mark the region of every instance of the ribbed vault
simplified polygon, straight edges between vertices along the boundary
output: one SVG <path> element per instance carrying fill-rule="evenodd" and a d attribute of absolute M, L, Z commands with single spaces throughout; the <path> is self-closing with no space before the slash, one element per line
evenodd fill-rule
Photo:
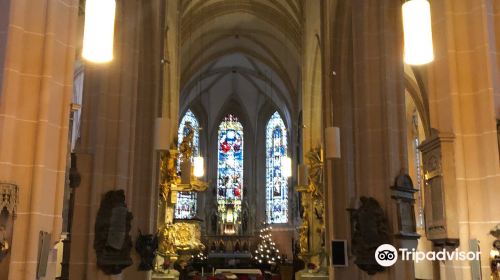
<path fill-rule="evenodd" d="M 299 0 L 281 0 L 277 1 L 257 0 L 210 0 L 206 1 L 196 0 L 182 0 L 180 4 L 180 55 L 181 59 L 180 72 L 180 86 L 181 90 L 180 103 L 181 113 L 194 103 L 203 100 L 216 100 L 220 105 L 231 99 L 241 101 L 249 112 L 258 112 L 264 103 L 270 103 L 282 112 L 289 123 L 298 110 L 301 84 L 301 66 L 303 3 Z M 203 104 L 206 111 L 217 110 L 217 106 Z M 209 118 L 218 112 L 208 113 Z"/>

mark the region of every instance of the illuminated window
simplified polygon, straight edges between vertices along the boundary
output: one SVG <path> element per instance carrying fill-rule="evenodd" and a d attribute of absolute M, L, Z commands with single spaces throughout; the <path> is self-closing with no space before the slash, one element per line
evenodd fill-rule
<path fill-rule="evenodd" d="M 219 126 L 218 135 L 218 140 L 217 195 L 218 210 L 221 220 L 224 225 L 224 233 L 228 234 L 232 234 L 236 233 L 236 229 L 235 225 L 240 221 L 241 207 L 243 192 L 243 127 L 238 118 L 232 115 L 227 115 Z"/>
<path fill-rule="evenodd" d="M 196 193 L 194 192 L 187 193 L 179 192 L 177 196 L 177 202 L 175 208 L 175 219 L 188 219 L 192 218 L 196 215 L 197 197 Z M 188 110 L 183 117 L 180 123 L 178 133 L 178 145 L 180 145 L 185 137 L 189 131 L 189 127 L 192 127 L 194 131 L 193 144 L 193 156 L 199 155 L 199 123 L 196 117 L 192 112 L 193 111 Z M 180 156 L 179 158 L 179 163 L 183 160 Z M 177 168 L 180 169 L 180 163 Z M 192 157 L 190 160 L 193 161 Z"/>
<path fill-rule="evenodd" d="M 287 156 L 287 131 L 284 123 L 278 112 L 275 112 L 271 117 L 266 127 L 266 207 L 267 223 L 288 223 L 288 178 L 282 174 L 282 157 Z"/>

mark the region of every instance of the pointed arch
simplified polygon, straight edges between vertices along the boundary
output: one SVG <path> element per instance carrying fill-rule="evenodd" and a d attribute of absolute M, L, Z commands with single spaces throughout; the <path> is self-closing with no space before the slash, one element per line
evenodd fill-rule
<path fill-rule="evenodd" d="M 182 118 L 179 125 L 178 134 L 178 145 L 180 145 L 187 134 L 189 130 L 189 127 L 192 127 L 194 131 L 193 143 L 193 157 L 199 155 L 200 151 L 199 136 L 200 127 L 198 119 L 190 109 L 188 109 Z M 179 192 L 177 195 L 177 202 L 175 206 L 175 210 L 174 214 L 176 219 L 190 219 L 195 217 L 197 209 L 197 194 L 194 192 Z M 181 165 L 178 165 L 178 172 Z M 184 159 L 180 158 L 179 162 Z M 193 160 L 193 158 L 188 160 Z"/>
<path fill-rule="evenodd" d="M 287 129 L 283 120 L 279 113 L 275 112 L 270 118 L 266 126 L 266 219 L 269 224 L 288 223 L 288 178 L 283 175 L 281 162 L 282 158 L 288 155 L 288 144 Z"/>
<path fill-rule="evenodd" d="M 217 203 L 220 220 L 223 226 L 223 230 L 224 234 L 237 234 L 239 229 L 237 226 L 241 220 L 243 191 L 244 159 L 244 133 L 243 126 L 236 116 L 232 114 L 228 114 L 221 122 L 218 127 L 217 170 Z"/>

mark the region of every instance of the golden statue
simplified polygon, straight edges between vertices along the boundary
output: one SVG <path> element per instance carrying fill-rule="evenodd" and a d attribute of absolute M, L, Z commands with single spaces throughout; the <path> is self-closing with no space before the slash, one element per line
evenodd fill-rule
<path fill-rule="evenodd" d="M 303 224 L 298 229 L 299 234 L 300 256 L 304 261 L 309 262 L 313 259 L 320 260 L 322 255 L 324 255 L 325 237 L 325 230 L 324 217 L 325 207 L 323 191 L 324 186 L 323 167 L 324 169 L 323 152 L 320 146 L 310 150 L 306 155 L 308 166 L 308 174 L 309 183 L 307 188 L 298 187 L 297 189 L 301 194 L 302 218 Z"/>
<path fill-rule="evenodd" d="M 172 224 L 166 224 L 161 227 L 159 231 L 159 251 L 161 255 L 165 256 L 172 255 L 176 255 L 180 251 L 199 251 L 203 250 L 205 246 L 200 242 L 201 233 L 200 228 L 198 223 L 186 222 L 179 222 Z"/>
<path fill-rule="evenodd" d="M 309 246 L 308 242 L 309 236 L 308 230 L 309 231 L 308 221 L 304 219 L 303 224 L 300 228 L 299 233 L 300 254 L 304 255 L 308 253 Z"/>
<path fill-rule="evenodd" d="M 177 153 L 174 149 L 169 151 L 163 152 L 160 155 L 160 195 L 163 201 L 167 201 L 172 185 L 176 185 L 180 183 L 180 179 L 177 174 L 177 170 L 176 153 Z"/>
<path fill-rule="evenodd" d="M 158 249 L 161 254 L 161 255 L 165 256 L 172 255 L 176 255 L 175 242 L 175 230 L 173 226 L 173 224 L 166 224 L 161 227 L 159 231 L 158 242 Z"/>
<path fill-rule="evenodd" d="M 186 159 L 191 159 L 193 154 L 193 150 L 194 144 L 193 145 L 194 135 L 194 129 L 189 121 L 185 125 L 185 129 L 187 129 L 187 133 L 183 138 L 182 142 L 179 145 L 179 151 L 181 155 L 183 160 Z"/>

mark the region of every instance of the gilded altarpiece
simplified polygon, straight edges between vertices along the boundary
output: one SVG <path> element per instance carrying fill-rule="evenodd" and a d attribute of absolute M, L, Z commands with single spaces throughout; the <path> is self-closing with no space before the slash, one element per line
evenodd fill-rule
<path fill-rule="evenodd" d="M 180 145 L 178 151 L 174 148 L 168 151 L 160 151 L 159 164 L 159 189 L 160 197 L 159 204 L 158 244 L 157 259 L 155 265 L 155 271 L 158 273 L 170 273 L 172 269 L 172 264 L 178 259 L 189 259 L 193 252 L 202 251 L 204 247 L 200 240 L 201 235 L 200 220 L 194 219 L 184 219 L 178 220 L 174 219 L 174 212 L 179 192 L 187 193 L 194 192 L 202 192 L 206 190 L 208 186 L 205 182 L 201 181 L 194 177 L 191 164 L 187 164 L 187 169 L 181 166 L 181 170 L 188 173 L 180 176 L 178 172 L 178 159 L 182 158 L 186 159 L 191 158 L 193 152 L 192 147 L 192 137 L 185 137 Z"/>
<path fill-rule="evenodd" d="M 324 183 L 324 176 L 323 178 L 324 166 L 323 151 L 320 147 L 316 147 L 306 154 L 307 163 L 308 184 L 303 186 L 299 185 L 296 190 L 301 194 L 302 218 L 302 224 L 298 229 L 299 236 L 300 256 L 305 263 L 313 263 L 319 268 L 323 262 L 326 255 L 325 248 L 325 224 Z"/>

